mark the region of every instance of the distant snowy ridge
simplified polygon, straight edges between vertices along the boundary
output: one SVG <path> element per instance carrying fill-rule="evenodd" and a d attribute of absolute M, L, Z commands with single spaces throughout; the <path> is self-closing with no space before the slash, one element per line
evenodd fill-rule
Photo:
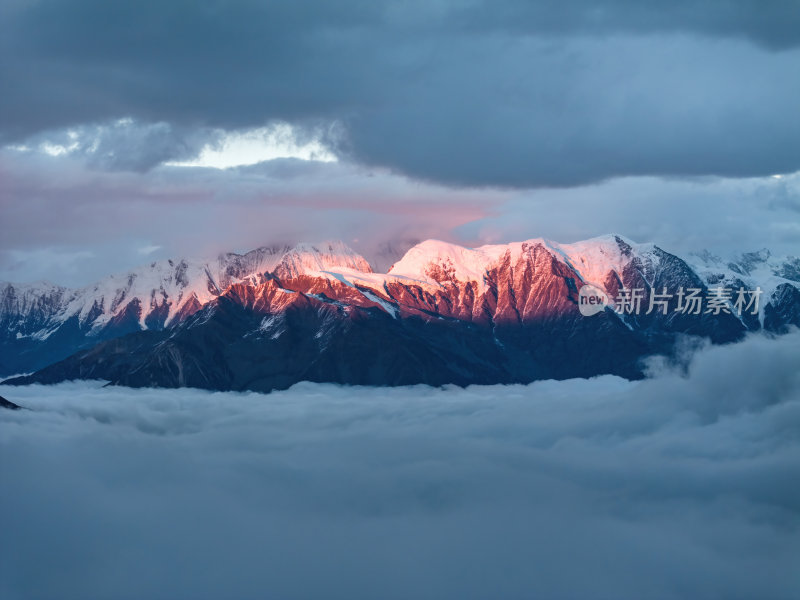
<path fill-rule="evenodd" d="M 452 319 L 494 328 L 499 322 L 524 327 L 541 319 L 574 318 L 578 287 L 590 283 L 605 289 L 608 295 L 616 298 L 621 287 L 662 288 L 713 286 L 760 288 L 764 291 L 758 315 L 725 326 L 706 323 L 702 326 L 670 318 L 656 324 L 649 318 L 618 315 L 611 318 L 630 331 L 692 331 L 696 335 L 717 335 L 714 331 L 765 328 L 777 331 L 800 321 L 800 260 L 793 258 L 777 259 L 765 251 L 745 254 L 727 262 L 706 252 L 683 259 L 650 243 L 640 244 L 615 233 L 567 245 L 541 238 L 469 248 L 438 240 L 426 240 L 411 247 L 386 273 L 374 273 L 367 260 L 340 241 L 290 246 L 265 246 L 244 254 L 226 253 L 211 259 L 158 260 L 76 290 L 43 282 L 24 284 L 0 283 L 0 373 L 28 372 L 94 344 L 144 330 L 161 330 L 178 326 L 221 296 L 268 315 L 301 303 L 323 303 L 348 312 L 353 308 L 380 310 L 393 318 Z M 265 328 L 278 322 L 267 318 Z"/>
<path fill-rule="evenodd" d="M 486 273 L 504 259 L 515 262 L 531 247 L 542 246 L 577 271 L 585 282 L 601 283 L 610 270 L 620 272 L 630 260 L 634 249 L 638 256 L 652 255 L 653 244 L 637 244 L 621 236 L 613 234 L 571 244 L 562 244 L 541 238 L 534 238 L 522 242 L 466 248 L 450 243 L 434 240 L 427 240 L 410 249 L 403 258 L 392 267 L 388 275 L 400 276 L 424 281 L 430 284 L 440 284 L 447 281 L 476 282 L 482 284 Z"/>
<path fill-rule="evenodd" d="M 780 284 L 790 283 L 800 286 L 800 258 L 792 256 L 780 257 L 774 257 L 768 249 L 762 249 L 754 252 L 746 252 L 727 260 L 713 254 L 706 250 L 688 255 L 687 261 L 705 280 L 713 284 L 724 285 L 736 285 L 741 282 L 752 287 L 759 287 L 767 294 L 773 293 Z"/>
<path fill-rule="evenodd" d="M 612 234 L 570 244 L 563 244 L 539 238 L 518 242 L 469 248 L 437 240 L 426 240 L 414 246 L 385 273 L 374 273 L 367 260 L 339 240 L 317 244 L 303 243 L 292 246 L 265 246 L 244 254 L 224 253 L 213 259 L 170 259 L 155 261 L 122 274 L 115 274 L 83 288 L 72 289 L 46 282 L 16 284 L 0 282 L 0 314 L 16 315 L 21 322 L 32 318 L 39 325 L 45 319 L 56 325 L 76 315 L 81 323 L 89 322 L 94 330 L 101 328 L 124 311 L 131 301 L 137 300 L 140 306 L 138 321 L 143 330 L 148 327 L 148 317 L 155 311 L 161 311 L 160 325 L 167 325 L 188 305 L 201 306 L 219 295 L 234 283 L 260 284 L 266 275 L 289 279 L 305 276 L 324 278 L 381 290 L 389 281 L 438 288 L 449 283 L 475 282 L 482 288 L 487 273 L 505 258 L 515 263 L 530 247 L 542 246 L 578 273 L 584 282 L 602 286 L 609 272 L 621 273 L 634 257 L 651 264 L 659 260 L 655 244 L 638 244 L 620 235 Z M 743 282 L 771 293 L 782 283 L 800 283 L 800 259 L 793 257 L 778 259 L 764 251 L 742 254 L 739 261 L 725 261 L 707 252 L 690 255 L 686 261 L 707 284 Z M 44 336 L 42 329 L 26 332 L 24 328 L 14 333 Z"/>
<path fill-rule="evenodd" d="M 267 273 L 287 277 L 318 274 L 321 270 L 341 267 L 368 272 L 372 271 L 366 260 L 340 241 L 321 244 L 299 244 L 295 246 L 262 247 L 242 255 L 233 253 L 220 254 L 216 259 L 167 259 L 152 262 L 122 274 L 115 274 L 82 288 L 71 289 L 46 282 L 27 284 L 0 283 L 0 311 L 6 314 L 16 314 L 23 320 L 34 314 L 42 319 L 49 310 L 54 325 L 76 316 L 81 323 L 90 323 L 92 329 L 101 328 L 123 312 L 132 301 L 138 301 L 141 308 L 137 319 L 144 330 L 148 327 L 148 316 L 162 308 L 162 324 L 169 324 L 187 304 L 203 305 L 235 283 L 245 282 L 257 285 Z"/>

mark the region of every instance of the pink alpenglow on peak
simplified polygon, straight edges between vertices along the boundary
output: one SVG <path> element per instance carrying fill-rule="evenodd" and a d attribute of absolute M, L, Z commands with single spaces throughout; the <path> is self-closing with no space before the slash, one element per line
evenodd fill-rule
<path fill-rule="evenodd" d="M 0 375 L 33 371 L 100 342 L 147 330 L 158 332 L 203 326 L 235 306 L 259 323 L 295 323 L 273 330 L 300 332 L 294 339 L 298 343 L 308 335 L 321 342 L 308 352 L 333 352 L 339 343 L 361 348 L 370 335 L 390 335 L 390 329 L 407 342 L 419 335 L 466 336 L 455 344 L 489 343 L 486 352 L 531 340 L 534 364 L 547 364 L 555 346 L 569 339 L 616 340 L 642 352 L 667 350 L 653 347 L 649 332 L 658 331 L 667 336 L 687 331 L 719 341 L 729 341 L 749 330 L 781 331 L 800 322 L 800 260 L 772 258 L 767 252 L 746 254 L 737 262 L 704 261 L 699 267 L 652 244 L 639 244 L 615 234 L 563 245 L 543 238 L 469 248 L 438 240 L 427 240 L 413 246 L 385 273 L 374 273 L 366 259 L 341 242 L 265 246 L 244 254 L 226 253 L 212 259 L 160 260 L 76 290 L 48 284 L 0 284 Z M 686 318 L 679 314 L 630 316 L 603 309 L 588 322 L 578 311 L 580 290 L 590 283 L 601 297 L 618 298 L 622 289 L 656 290 L 718 286 L 760 288 L 765 295 L 758 312 L 743 320 L 733 316 Z M 631 370 L 593 366 L 570 371 L 551 365 L 536 372 L 547 376 L 599 373 L 632 374 Z M 414 362 L 387 378 L 411 382 L 407 376 L 421 365 Z M 249 341 L 262 339 L 264 332 L 257 326 L 236 333 Z M 349 342 L 330 327 L 356 327 Z M 307 331 L 319 318 L 321 331 Z M 431 359 L 440 354 L 431 346 Z M 486 330 L 487 339 L 475 333 Z M 428 329 L 415 330 L 423 322 Z M 380 320 L 389 317 L 392 325 Z"/>

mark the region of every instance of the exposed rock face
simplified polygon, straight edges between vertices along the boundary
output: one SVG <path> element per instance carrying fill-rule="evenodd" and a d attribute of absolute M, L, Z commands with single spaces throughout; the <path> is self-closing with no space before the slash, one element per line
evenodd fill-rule
<path fill-rule="evenodd" d="M 21 410 L 22 407 L 0 396 L 0 409 L 17 410 Z"/>
<path fill-rule="evenodd" d="M 778 286 L 770 297 L 768 302 L 765 307 L 764 328 L 775 333 L 784 333 L 788 330 L 790 326 L 800 327 L 800 289 L 787 283 L 783 283 Z"/>
<path fill-rule="evenodd" d="M 672 354 L 677 338 L 692 334 L 721 344 L 741 338 L 746 331 L 764 328 L 779 333 L 800 322 L 800 292 L 795 284 L 770 272 L 772 289 L 766 290 L 759 314 L 738 316 L 724 311 L 687 314 L 677 310 L 679 289 L 696 288 L 708 294 L 710 285 L 753 287 L 752 274 L 714 267 L 705 271 L 653 245 L 638 245 L 617 235 L 563 246 L 542 240 L 470 249 L 431 240 L 414 247 L 385 274 L 373 273 L 366 261 L 342 244 L 300 245 L 290 249 L 261 249 L 245 255 L 225 255 L 214 270 L 179 260 L 144 299 L 132 276 L 114 293 L 74 300 L 76 293 L 58 287 L 20 291 L 9 285 L 0 297 L 7 330 L 26 334 L 4 338 L 3 363 L 13 365 L 8 348 L 31 348 L 38 361 L 54 363 L 13 383 L 50 382 L 79 378 L 95 378 L 132 386 L 189 386 L 228 390 L 272 390 L 304 380 L 376 385 L 526 382 L 542 378 L 585 377 L 609 373 L 631 378 L 642 376 L 642 359 L 655 353 Z M 588 318 L 578 311 L 579 290 L 589 282 L 615 297 L 624 289 L 642 289 L 641 311 L 620 314 L 608 308 Z M 54 335 L 62 356 L 40 351 Z M 650 302 L 666 292 L 670 298 L 648 310 Z M 766 254 L 750 258 L 748 268 L 752 270 Z M 32 369 L 4 367 L 7 373 Z M 80 306 L 72 313 L 62 307 Z"/>

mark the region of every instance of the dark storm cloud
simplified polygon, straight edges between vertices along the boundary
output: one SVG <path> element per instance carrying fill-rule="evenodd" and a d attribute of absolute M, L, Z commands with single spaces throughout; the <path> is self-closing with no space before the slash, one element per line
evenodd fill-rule
<path fill-rule="evenodd" d="M 715 598 L 778 600 L 791 597 L 800 584 L 796 561 L 800 545 L 800 490 L 795 481 L 800 452 L 800 332 L 776 339 L 753 337 L 740 344 L 701 350 L 684 376 L 667 371 L 639 383 L 608 377 L 517 386 L 369 389 L 305 383 L 272 395 L 211 393 L 194 390 L 135 390 L 78 384 L 1 389 L 2 395 L 34 411 L 0 411 L 0 594 L 5 598 L 335 598 L 582 598 L 654 599 Z"/>
<path fill-rule="evenodd" d="M 783 49 L 800 45 L 800 17 L 795 0 L 778 0 L 766 2 L 759 0 L 675 0 L 668 2 L 657 0 L 582 0 L 566 2 L 562 0 L 512 0 L 500 3 L 494 2 L 467 3 L 462 15 L 466 24 L 479 29 L 490 27 L 539 34 L 562 34 L 579 32 L 600 35 L 615 33 L 689 32 L 713 36 L 743 37 L 771 49 Z"/>
<path fill-rule="evenodd" d="M 800 81 L 794 74 L 800 61 L 800 13 L 793 2 L 571 2 L 439 3 L 183 2 L 9 1 L 0 10 L 0 77 L 5 83 L 0 102 L 0 130 L 8 143 L 42 131 L 130 116 L 144 123 L 167 123 L 176 130 L 212 127 L 231 129 L 259 126 L 275 118 L 309 126 L 322 122 L 341 121 L 347 137 L 330 141 L 341 153 L 365 164 L 386 166 L 414 176 L 452 184 L 514 186 L 573 185 L 620 175 L 763 175 L 800 170 L 800 126 L 794 101 L 800 94 Z M 139 169 L 164 159 L 164 146 L 133 163 Z"/>

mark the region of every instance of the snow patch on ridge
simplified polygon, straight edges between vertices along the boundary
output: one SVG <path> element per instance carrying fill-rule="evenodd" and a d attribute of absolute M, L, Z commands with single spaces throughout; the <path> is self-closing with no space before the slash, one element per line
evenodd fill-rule
<path fill-rule="evenodd" d="M 361 293 L 370 300 L 378 304 L 389 314 L 396 319 L 398 318 L 398 308 L 394 305 L 386 301 L 375 294 L 361 289 Z"/>

